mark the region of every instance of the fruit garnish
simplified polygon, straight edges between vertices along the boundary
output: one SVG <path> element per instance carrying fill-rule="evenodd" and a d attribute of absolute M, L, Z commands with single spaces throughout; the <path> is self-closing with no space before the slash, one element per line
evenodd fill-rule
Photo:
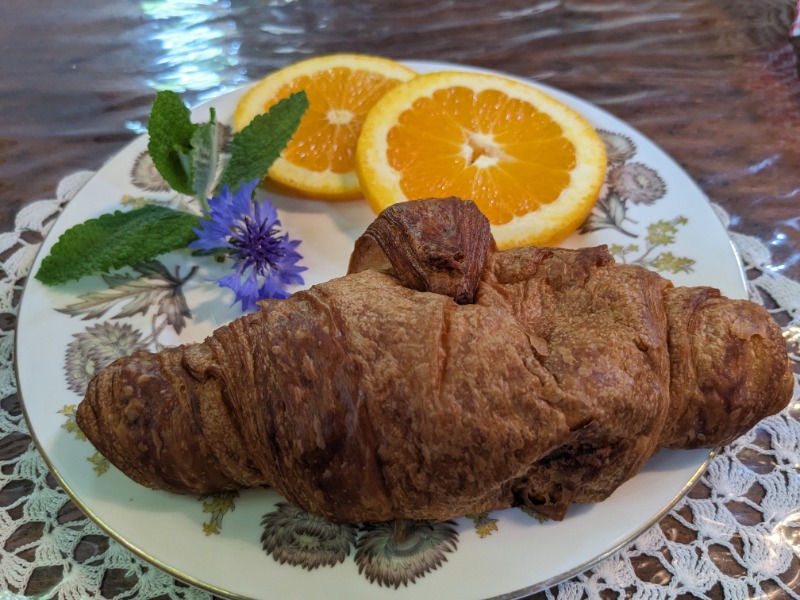
<path fill-rule="evenodd" d="M 547 245 L 557 244 L 578 228 L 593 207 L 605 176 L 606 163 L 605 146 L 592 126 L 573 109 L 530 85 L 501 76 L 458 71 L 423 74 L 388 91 L 375 105 L 365 120 L 357 148 L 357 172 L 365 197 L 376 214 L 393 203 L 422 198 L 455 196 L 474 201 L 491 222 L 493 234 L 500 248 L 530 244 Z"/>
<path fill-rule="evenodd" d="M 305 91 L 309 101 L 309 107 L 291 141 L 269 171 L 269 179 L 302 195 L 331 200 L 353 199 L 362 197 L 355 169 L 355 148 L 364 118 L 373 105 L 390 89 L 416 75 L 414 71 L 390 59 L 365 55 L 349 54 L 336 54 L 317 57 L 296 63 L 273 73 L 254 85 L 240 100 L 235 111 L 233 123 L 235 131 L 241 129 L 255 117 L 294 92 Z"/>

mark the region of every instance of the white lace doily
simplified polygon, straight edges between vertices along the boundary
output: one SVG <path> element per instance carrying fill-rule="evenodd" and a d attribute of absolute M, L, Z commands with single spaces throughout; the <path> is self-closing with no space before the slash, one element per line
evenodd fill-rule
<path fill-rule="evenodd" d="M 739 598 L 767 597 L 779 592 L 797 599 L 800 550 L 796 540 L 800 537 L 800 404 L 797 385 L 794 400 L 785 411 L 762 422 L 758 427 L 727 448 L 713 461 L 698 486 L 659 524 L 652 527 L 632 544 L 588 571 L 544 592 L 542 596 L 566 600 L 620 596 L 641 599 L 673 598 L 679 596 Z M 0 404 L 0 447 L 10 441 L 28 440 L 26 450 L 0 462 L 0 591 L 0 600 L 22 597 L 35 570 L 42 568 L 62 570 L 56 584 L 40 597 L 66 599 L 103 598 L 103 578 L 109 570 L 121 570 L 132 584 L 119 598 L 211 598 L 210 593 L 180 584 L 167 574 L 143 562 L 113 540 L 98 546 L 90 560 L 76 560 L 76 551 L 83 540 L 106 536 L 88 519 L 61 523 L 59 517 L 70 498 L 48 480 L 49 470 L 29 437 L 24 417 L 7 400 Z M 0 234 L 0 266 L 3 272 L 0 284 L 0 314 L 15 315 L 22 284 L 35 257 L 39 242 L 61 209 L 87 181 L 92 172 L 79 172 L 62 180 L 55 199 L 33 202 L 17 214 L 14 231 Z M 788 314 L 791 321 L 784 330 L 796 359 L 800 345 L 800 284 L 772 270 L 770 250 L 758 239 L 730 231 L 748 274 L 751 299 Z M 0 400 L 16 393 L 13 365 L 14 330 L 0 331 Z M 42 532 L 36 541 L 18 543 L 31 537 L 22 535 L 33 524 Z M 727 229 L 731 221 L 722 208 L 714 207 Z M 25 492 L 4 493 L 13 489 Z"/>

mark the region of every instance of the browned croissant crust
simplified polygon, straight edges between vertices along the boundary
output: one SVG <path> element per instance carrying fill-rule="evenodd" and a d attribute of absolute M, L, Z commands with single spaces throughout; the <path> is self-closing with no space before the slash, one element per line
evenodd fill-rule
<path fill-rule="evenodd" d="M 77 413 L 78 424 L 99 451 L 135 481 L 150 487 L 202 494 L 268 484 L 305 510 L 344 522 L 380 521 L 398 518 L 439 520 L 521 504 L 560 520 L 571 503 L 601 501 L 637 472 L 658 448 L 712 447 L 728 443 L 789 403 L 793 381 L 782 333 L 765 310 L 751 302 L 726 299 L 711 288 L 676 288 L 657 274 L 635 266 L 616 264 L 604 247 L 575 250 L 529 247 L 497 252 L 486 221 L 472 203 L 449 199 L 410 202 L 387 209 L 357 242 L 348 274 L 282 300 L 263 301 L 259 310 L 220 328 L 204 342 L 118 359 L 93 379 Z"/>

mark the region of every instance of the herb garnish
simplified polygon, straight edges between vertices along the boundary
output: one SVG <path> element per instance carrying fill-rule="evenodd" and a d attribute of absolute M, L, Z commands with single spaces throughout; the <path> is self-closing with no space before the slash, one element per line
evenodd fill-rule
<path fill-rule="evenodd" d="M 266 113 L 255 117 L 249 125 L 233 136 L 227 152 L 223 152 L 220 132 L 213 107 L 207 123 L 191 123 L 191 113 L 177 94 L 166 91 L 157 93 L 148 122 L 149 141 L 148 151 L 157 170 L 175 191 L 195 198 L 200 214 L 150 204 L 128 212 L 116 211 L 74 226 L 61 235 L 34 277 L 46 285 L 55 286 L 86 276 L 140 263 L 167 252 L 188 247 L 202 229 L 202 221 L 210 219 L 209 196 L 229 196 L 245 184 L 251 197 L 256 183 L 262 179 L 290 140 L 309 105 L 305 92 L 295 93 L 277 103 Z M 301 257 L 293 250 L 299 242 L 290 242 L 293 254 L 292 273 L 283 278 L 295 283 L 302 282 L 294 262 Z M 273 286 L 256 286 L 264 293 L 274 293 L 277 288 Z M 268 206 L 264 211 L 271 214 Z"/>
<path fill-rule="evenodd" d="M 148 205 L 129 212 L 115 212 L 91 219 L 66 231 L 42 262 L 36 278 L 47 285 L 60 285 L 87 275 L 106 272 L 113 269 L 136 264 L 167 252 L 185 247 L 196 237 L 193 230 L 198 225 L 198 216 L 189 213 L 155 205 Z"/>

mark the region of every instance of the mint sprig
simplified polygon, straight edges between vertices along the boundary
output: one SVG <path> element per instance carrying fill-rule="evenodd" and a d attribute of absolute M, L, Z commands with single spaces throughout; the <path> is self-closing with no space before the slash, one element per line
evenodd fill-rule
<path fill-rule="evenodd" d="M 208 209 L 208 199 L 226 185 L 233 193 L 244 183 L 262 179 L 291 139 L 308 107 L 308 101 L 305 92 L 298 92 L 279 102 L 266 113 L 258 116 L 231 140 L 229 158 L 223 169 L 222 137 L 213 107 L 207 123 L 192 123 L 190 110 L 176 93 L 168 91 L 158 92 L 153 104 L 148 125 L 149 138 L 148 151 L 156 168 L 168 184 L 177 192 L 195 197 L 201 208 Z M 155 205 L 148 206 L 127 212 L 113 212 L 72 227 L 64 233 L 41 264 L 35 278 L 46 285 L 55 286 L 86 276 L 136 264 L 174 250 L 185 248 L 196 236 L 193 230 L 200 224 L 198 215 Z"/>
<path fill-rule="evenodd" d="M 185 247 L 197 237 L 193 229 L 198 226 L 198 217 L 189 213 L 155 205 L 148 205 L 129 212 L 118 211 L 86 221 L 65 231 L 42 262 L 35 278 L 47 285 L 60 285 L 87 275 L 99 273 L 149 260 L 161 254 Z"/>
<path fill-rule="evenodd" d="M 218 185 L 214 186 L 222 157 L 220 150 L 219 130 L 215 122 L 215 111 L 211 109 L 210 122 L 202 124 L 191 123 L 189 110 L 174 92 L 164 91 L 157 94 L 151 114 L 149 126 L 150 138 L 148 150 L 156 168 L 173 189 L 182 193 L 195 196 L 203 208 L 207 208 L 206 199 L 225 185 L 234 193 L 242 183 L 263 178 L 291 139 L 308 107 L 307 95 L 303 91 L 295 93 L 273 105 L 268 112 L 258 115 L 241 131 L 234 136 L 230 146 L 230 156 Z"/>

